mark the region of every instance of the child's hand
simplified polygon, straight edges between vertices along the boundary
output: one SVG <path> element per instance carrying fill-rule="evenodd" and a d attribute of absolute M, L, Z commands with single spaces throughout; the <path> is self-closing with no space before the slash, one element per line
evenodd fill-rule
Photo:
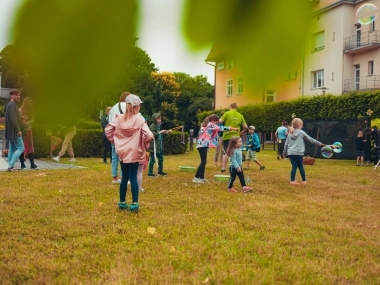
<path fill-rule="evenodd" d="M 237 170 L 237 172 L 241 172 L 241 168 L 239 167 L 235 170 Z"/>

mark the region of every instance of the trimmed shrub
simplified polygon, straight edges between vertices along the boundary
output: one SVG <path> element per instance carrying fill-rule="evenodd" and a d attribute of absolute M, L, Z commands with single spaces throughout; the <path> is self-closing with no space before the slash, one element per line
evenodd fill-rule
<path fill-rule="evenodd" d="M 73 149 L 76 157 L 101 157 L 103 149 L 103 134 L 102 130 L 91 129 L 87 130 L 78 129 L 73 140 Z M 164 152 L 166 155 L 177 154 L 182 154 L 186 152 L 188 144 L 189 135 L 185 133 L 185 144 L 181 143 L 181 132 L 173 132 L 172 134 L 164 136 Z M 50 137 L 46 136 L 46 130 L 42 127 L 35 127 L 33 130 L 35 153 L 35 158 L 45 158 L 49 156 L 50 140 L 49 142 Z M 53 155 L 57 155 L 61 148 L 60 144 L 53 153 Z M 61 139 L 64 140 L 63 134 L 60 135 Z"/>
<path fill-rule="evenodd" d="M 291 122 L 293 113 L 298 117 L 304 120 L 322 120 L 326 121 L 331 120 L 339 120 L 350 119 L 367 116 L 366 111 L 371 108 L 373 112 L 373 118 L 380 118 L 380 93 L 377 89 L 376 91 L 354 92 L 348 94 L 336 96 L 335 95 L 315 96 L 309 96 L 290 101 L 286 101 L 254 105 L 247 105 L 239 107 L 239 110 L 243 115 L 248 124 L 253 124 L 259 132 L 271 132 L 277 129 L 283 120 Z M 215 113 L 219 114 L 222 110 L 208 111 L 202 112 L 197 115 L 199 123 L 203 121 L 205 117 Z"/>
<path fill-rule="evenodd" d="M 90 130 L 88 129 L 103 130 L 101 129 L 100 120 L 99 122 L 95 121 L 81 119 L 77 121 L 76 125 L 77 129 Z"/>
<path fill-rule="evenodd" d="M 181 143 L 181 132 L 173 132 L 172 134 L 163 136 L 164 140 L 164 153 L 165 155 L 169 155 L 182 154 L 186 152 L 188 146 L 189 134 L 185 132 L 185 144 Z"/>

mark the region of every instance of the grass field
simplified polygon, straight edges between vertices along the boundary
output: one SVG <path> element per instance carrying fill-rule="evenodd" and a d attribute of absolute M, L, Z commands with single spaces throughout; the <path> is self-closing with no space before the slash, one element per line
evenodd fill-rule
<path fill-rule="evenodd" d="M 0 196 L 0 284 L 380 284 L 380 171 L 375 172 L 372 167 L 356 167 L 354 161 L 343 161 L 328 159 L 317 159 L 315 166 L 306 166 L 308 185 L 289 185 L 290 162 L 286 160 L 277 161 L 275 151 L 261 151 L 258 158 L 266 165 L 265 171 L 259 171 L 258 166 L 251 164 L 251 170 L 245 172 L 252 178 L 254 191 L 248 194 L 226 192 L 227 183 L 214 181 L 212 175 L 221 173 L 214 167 L 212 150 L 206 170 L 207 185 L 191 183 L 194 173 L 180 172 L 179 165 L 197 166 L 199 162 L 197 150 L 184 155 L 165 157 L 165 171 L 170 172 L 168 177 L 151 178 L 144 175 L 145 192 L 140 194 L 140 212 L 136 214 L 117 210 L 119 186 L 111 184 L 110 165 L 104 165 L 100 159 L 78 159 L 77 165 L 89 167 L 84 169 L 26 171 L 18 173 L 1 173 Z M 241 189 L 237 180 L 234 188 Z M 36 176 L 42 172 L 47 176 Z M 128 191 L 128 202 L 132 198 Z"/>

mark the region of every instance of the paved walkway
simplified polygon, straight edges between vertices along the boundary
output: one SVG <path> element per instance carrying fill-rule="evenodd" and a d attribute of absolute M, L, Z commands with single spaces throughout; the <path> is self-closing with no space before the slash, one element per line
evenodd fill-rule
<path fill-rule="evenodd" d="M 46 161 L 35 159 L 35 164 L 39 167 L 37 168 L 42 170 L 51 169 L 62 169 L 79 168 L 83 168 L 85 167 L 77 166 L 74 164 L 68 164 L 58 163 L 54 161 Z M 7 171 L 8 167 L 9 167 L 8 162 L 8 158 L 6 157 L 1 157 L 0 155 L 0 172 Z M 30 163 L 28 159 L 25 163 L 25 164 L 27 168 L 24 170 L 31 170 L 30 167 Z M 20 163 L 18 160 L 15 165 L 16 169 L 20 169 Z"/>

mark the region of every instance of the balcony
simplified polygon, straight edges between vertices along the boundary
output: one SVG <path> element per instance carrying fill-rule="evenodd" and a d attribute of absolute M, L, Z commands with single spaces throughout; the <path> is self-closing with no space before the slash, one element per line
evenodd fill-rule
<path fill-rule="evenodd" d="M 344 52 L 347 53 L 355 53 L 370 49 L 376 48 L 380 47 L 380 31 L 375 30 L 373 31 L 366 32 L 359 34 L 361 35 L 356 35 L 349 37 L 345 39 L 345 43 Z"/>
<path fill-rule="evenodd" d="M 360 77 L 356 78 L 343 80 L 343 92 L 348 92 L 358 90 L 363 90 L 380 89 L 380 76 L 378 75 L 372 75 L 370 76 Z"/>

